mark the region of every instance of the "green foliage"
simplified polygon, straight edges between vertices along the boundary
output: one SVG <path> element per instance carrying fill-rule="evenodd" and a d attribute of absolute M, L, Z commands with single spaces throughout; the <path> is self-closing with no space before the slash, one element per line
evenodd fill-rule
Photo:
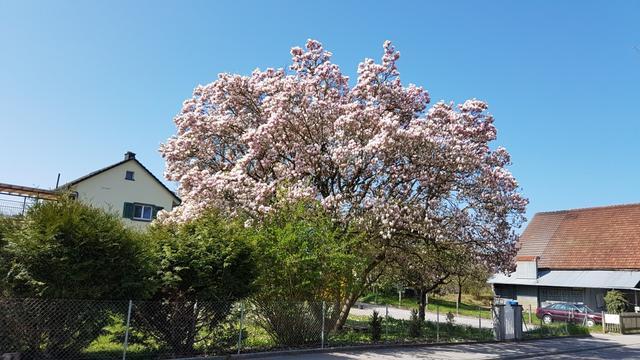
<path fill-rule="evenodd" d="M 144 281 L 150 274 L 148 257 L 140 235 L 126 228 L 116 216 L 72 200 L 59 200 L 35 205 L 13 229 L 4 235 L 6 243 L 5 249 L 9 264 L 6 275 L 7 283 L 3 291 L 6 296 L 82 299 L 127 299 L 144 297 L 148 292 Z"/>
<path fill-rule="evenodd" d="M 607 312 L 611 313 L 618 314 L 626 310 L 629 304 L 628 300 L 627 300 L 622 292 L 617 290 L 611 290 L 606 293 L 604 298 L 607 310 Z"/>
<path fill-rule="evenodd" d="M 354 282 L 354 271 L 364 260 L 353 250 L 361 239 L 358 233 L 343 228 L 334 223 L 329 215 L 315 202 L 282 203 L 254 228 L 254 238 L 257 249 L 258 275 L 256 282 L 257 291 L 253 299 L 261 318 L 261 324 L 270 335 L 279 342 L 289 345 L 302 344 L 317 340 L 317 325 L 322 321 L 321 312 L 322 300 L 333 309 L 337 309 L 341 300 L 347 296 Z M 334 311 L 325 321 L 326 329 L 332 328 L 337 320 L 338 311 Z"/>
<path fill-rule="evenodd" d="M 537 338 L 541 338 L 558 337 L 567 336 L 588 335 L 592 332 L 601 332 L 601 327 L 599 331 L 597 328 L 591 328 L 570 322 L 569 323 L 559 322 L 555 322 L 551 324 L 541 324 L 541 326 L 536 327 L 524 332 L 524 336 L 526 339 Z"/>
<path fill-rule="evenodd" d="M 446 313 L 446 321 L 448 326 L 453 326 L 453 325 L 455 322 L 455 314 L 452 312 L 450 311 Z"/>
<path fill-rule="evenodd" d="M 6 245 L 7 242 L 6 237 L 8 234 L 15 230 L 19 223 L 22 218 L 20 217 L 10 217 L 0 216 L 0 247 Z"/>
<path fill-rule="evenodd" d="M 413 338 L 417 338 L 422 336 L 423 330 L 423 321 L 419 318 L 417 309 L 412 309 L 408 327 L 408 331 L 409 337 Z"/>
<path fill-rule="evenodd" d="M 228 316 L 234 302 L 250 294 L 256 273 L 253 248 L 247 236 L 247 231 L 239 220 L 225 217 L 215 211 L 211 211 L 186 224 L 156 225 L 150 229 L 149 236 L 156 273 L 150 279 L 154 286 L 154 291 L 150 302 L 139 306 L 134 313 L 134 322 L 146 333 L 158 339 L 176 354 L 188 355 L 193 353 L 196 341 L 206 342 L 214 335 L 216 327 Z"/>
<path fill-rule="evenodd" d="M 126 314 L 118 313 L 120 314 L 112 314 L 109 319 L 109 324 L 103 328 L 100 341 L 103 343 L 108 343 L 123 344 L 126 331 Z M 128 345 L 139 345 L 143 348 L 157 350 L 159 347 L 158 343 L 153 339 L 136 327 L 134 326 L 129 328 L 128 341 Z"/>
<path fill-rule="evenodd" d="M 470 296 L 465 296 L 468 302 L 462 302 L 459 307 L 459 311 L 458 315 L 467 316 L 476 318 L 480 317 L 490 319 L 491 317 L 491 311 L 489 307 L 483 303 L 470 303 L 474 299 Z M 373 293 L 368 293 L 359 299 L 360 302 L 398 307 L 399 305 L 397 292 L 379 293 L 377 295 Z M 456 297 L 452 294 L 444 298 L 440 297 L 429 297 L 428 304 L 425 311 L 436 312 L 436 307 L 442 315 L 447 312 L 456 312 L 456 302 L 448 299 Z M 417 299 L 412 297 L 403 297 L 402 302 L 402 308 L 417 308 L 418 304 Z"/>
<path fill-rule="evenodd" d="M 292 204 L 284 204 L 255 227 L 255 242 L 257 247 L 259 274 L 256 282 L 259 299 L 280 299 L 286 301 L 326 300 L 330 302 L 344 298 L 350 289 L 354 279 L 353 271 L 363 260 L 354 250 L 362 235 L 337 226 L 317 203 L 299 202 Z"/>
<path fill-rule="evenodd" d="M 259 315 L 256 321 L 276 343 L 282 346 L 298 346 L 310 344 L 318 342 L 321 329 L 322 320 L 322 302 L 315 302 L 287 301 L 275 299 L 266 300 L 256 301 L 256 309 Z M 327 330 L 328 328 L 329 319 L 325 319 L 325 324 Z"/>
<path fill-rule="evenodd" d="M 8 242 L 7 237 L 10 234 L 18 227 L 19 222 L 22 218 L 12 217 L 6 217 L 0 216 L 0 296 L 4 295 L 6 296 L 10 295 L 6 291 L 7 287 L 6 278 L 6 274 L 8 273 L 10 264 L 10 257 L 7 250 L 6 246 Z"/>
<path fill-rule="evenodd" d="M 123 309 L 114 309 L 108 302 L 75 302 L 67 299 L 81 299 L 92 300 L 140 298 L 149 292 L 144 280 L 150 275 L 149 261 L 143 241 L 138 234 L 127 229 L 117 217 L 75 201 L 66 199 L 55 202 L 48 202 L 36 205 L 28 211 L 25 217 L 2 221 L 0 232 L 4 246 L 2 252 L 2 295 L 8 298 L 26 298 L 3 301 L 0 316 L 0 327 L 18 329 L 19 337 L 10 341 L 11 346 L 34 356 L 53 356 L 77 353 L 97 337 L 113 313 Z M 41 300 L 27 298 L 45 298 Z"/>
<path fill-rule="evenodd" d="M 156 287 L 151 299 L 184 300 L 201 300 L 221 302 L 233 302 L 248 295 L 252 289 L 252 284 L 256 274 L 256 270 L 253 247 L 248 238 L 249 233 L 244 227 L 240 220 L 227 218 L 215 211 L 211 211 L 190 222 L 179 225 L 157 225 L 150 228 L 149 235 L 156 273 L 151 279 Z"/>
<path fill-rule="evenodd" d="M 379 342 L 381 338 L 382 330 L 382 323 L 383 319 L 379 314 L 378 312 L 374 310 L 370 318 L 369 322 L 369 326 L 371 338 L 372 343 L 373 342 Z"/>
<path fill-rule="evenodd" d="M 472 326 L 458 325 L 454 325 L 450 328 L 444 330 L 441 323 L 439 326 L 434 322 L 430 321 L 424 321 L 422 325 L 422 332 L 420 336 L 416 337 L 409 337 L 411 324 L 409 321 L 391 318 L 387 318 L 383 320 L 385 324 L 383 333 L 381 339 L 387 342 L 397 343 L 434 342 L 438 339 L 442 342 L 477 341 L 488 341 L 494 339 L 493 330 L 489 328 L 480 328 Z M 371 327 L 370 322 L 371 317 L 357 316 L 350 315 L 344 331 L 336 332 L 329 335 L 329 346 L 345 345 L 364 344 L 372 343 L 370 331 L 365 332 L 359 329 Z"/>

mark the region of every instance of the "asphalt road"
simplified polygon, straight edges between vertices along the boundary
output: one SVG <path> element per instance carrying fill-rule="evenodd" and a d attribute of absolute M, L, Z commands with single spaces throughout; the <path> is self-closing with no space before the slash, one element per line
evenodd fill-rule
<path fill-rule="evenodd" d="M 325 353 L 305 354 L 297 354 L 273 357 L 269 357 L 269 359 L 289 360 L 293 359 L 308 360 L 335 360 L 342 359 L 365 360 L 379 359 L 384 360 L 419 359 L 441 360 L 450 359 L 601 359 L 640 359 L 640 335 L 596 335 L 592 337 L 576 338 L 562 338 L 527 341 L 516 343 L 494 343 L 439 346 L 409 347 L 402 347 L 355 351 L 337 351 Z"/>

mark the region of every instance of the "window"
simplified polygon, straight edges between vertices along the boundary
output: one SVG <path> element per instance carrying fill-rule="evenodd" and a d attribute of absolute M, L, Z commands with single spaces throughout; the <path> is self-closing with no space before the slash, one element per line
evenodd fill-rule
<path fill-rule="evenodd" d="M 580 312 L 587 313 L 594 313 L 594 311 L 590 308 L 588 306 L 581 304 L 576 305 L 576 306 Z"/>
<path fill-rule="evenodd" d="M 125 179 L 127 180 L 134 181 L 134 171 L 126 171 L 125 175 Z"/>
<path fill-rule="evenodd" d="M 149 204 L 145 204 L 126 202 L 124 204 L 122 217 L 125 218 L 137 221 L 150 221 L 156 218 L 157 213 L 163 209 L 163 207 L 161 207 Z"/>
<path fill-rule="evenodd" d="M 134 206 L 133 219 L 138 220 L 145 220 L 150 221 L 152 220 L 153 208 L 152 206 L 148 205 L 134 204 Z"/>

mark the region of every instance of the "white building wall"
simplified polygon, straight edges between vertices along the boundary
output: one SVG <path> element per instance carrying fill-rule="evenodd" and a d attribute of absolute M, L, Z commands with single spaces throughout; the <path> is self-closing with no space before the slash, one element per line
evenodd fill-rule
<path fill-rule="evenodd" d="M 166 210 L 172 209 L 175 198 L 142 167 L 135 161 L 131 160 L 80 182 L 72 187 L 73 191 L 77 192 L 80 201 L 116 214 L 122 219 L 124 202 L 147 204 L 162 207 Z M 149 225 L 149 222 L 132 220 L 123 218 L 124 222 L 132 227 L 142 229 Z M 126 171 L 134 171 L 134 181 L 124 179 Z"/>

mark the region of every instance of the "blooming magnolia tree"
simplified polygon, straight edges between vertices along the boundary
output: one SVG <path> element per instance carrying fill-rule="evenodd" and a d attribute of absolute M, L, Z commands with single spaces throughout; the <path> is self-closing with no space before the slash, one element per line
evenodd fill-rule
<path fill-rule="evenodd" d="M 355 83 L 353 87 L 318 41 L 308 40 L 305 49 L 293 47 L 290 71 L 279 69 L 256 70 L 249 76 L 221 73 L 216 81 L 196 88 L 174 120 L 178 131 L 159 149 L 167 162 L 166 177 L 179 183 L 183 205 L 160 215 L 161 221 L 183 221 L 201 214 L 205 208 L 213 206 L 232 212 L 242 209 L 257 218 L 271 211 L 278 192 L 293 200 L 304 198 L 317 199 L 342 224 L 357 224 L 367 231 L 380 250 L 362 276 L 362 286 L 368 285 L 370 271 L 406 239 L 434 242 L 455 240 L 466 247 L 476 258 L 499 271 L 509 265 L 515 249 L 514 227 L 521 225 L 527 200 L 519 194 L 517 182 L 507 169 L 511 159 L 505 149 L 489 147 L 496 135 L 492 117 L 486 114 L 487 106 L 483 101 L 469 100 L 458 106 L 440 101 L 429 108 L 430 95 L 419 86 L 401 84 L 397 64 L 400 55 L 389 41 L 384 43 L 384 52 L 380 64 L 368 58 L 359 64 Z M 355 293 L 345 300 L 346 311 L 359 294 Z"/>

